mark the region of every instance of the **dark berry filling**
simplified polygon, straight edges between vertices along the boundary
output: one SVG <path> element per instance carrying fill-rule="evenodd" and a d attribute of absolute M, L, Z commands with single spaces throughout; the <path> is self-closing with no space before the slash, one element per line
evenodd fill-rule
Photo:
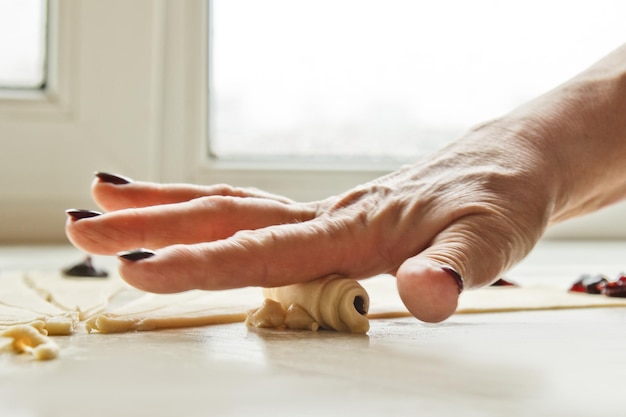
<path fill-rule="evenodd" d="M 591 294 L 602 294 L 602 288 L 609 282 L 607 278 L 603 275 L 599 274 L 593 275 L 588 274 L 584 274 L 571 286 L 569 290 L 573 292 L 579 292 Z"/>
<path fill-rule="evenodd" d="M 619 279 L 615 281 L 609 282 L 603 287 L 602 292 L 605 295 L 611 297 L 626 297 L 626 279 L 622 280 L 623 279 Z"/>
<path fill-rule="evenodd" d="M 504 278 L 499 278 L 499 279 L 491 284 L 491 286 L 518 286 L 518 285 L 512 282 L 507 280 Z"/>
<path fill-rule="evenodd" d="M 603 294 L 610 297 L 626 297 L 626 273 L 621 272 L 614 280 L 609 280 L 605 275 L 597 274 L 596 275 L 586 274 L 582 275 L 577 281 L 573 283 L 569 290 L 573 292 L 578 292 L 592 294 Z"/>
<path fill-rule="evenodd" d="M 62 272 L 65 276 L 72 277 L 93 277 L 104 278 L 108 277 L 108 272 L 102 269 L 94 267 L 91 256 L 87 256 L 83 261 L 75 265 L 69 267 L 62 270 Z"/>

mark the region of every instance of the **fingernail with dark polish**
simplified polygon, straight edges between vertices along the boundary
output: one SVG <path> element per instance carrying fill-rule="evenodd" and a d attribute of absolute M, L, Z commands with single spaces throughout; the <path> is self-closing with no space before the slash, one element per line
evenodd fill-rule
<path fill-rule="evenodd" d="M 148 249 L 142 248 L 132 250 L 128 251 L 125 251 L 117 253 L 117 256 L 126 260 L 133 261 L 133 262 L 152 257 L 157 253 Z"/>
<path fill-rule="evenodd" d="M 77 221 L 81 219 L 89 218 L 98 216 L 102 214 L 102 213 L 97 211 L 84 209 L 69 209 L 64 212 L 74 221 Z"/>
<path fill-rule="evenodd" d="M 102 172 L 96 172 L 95 175 L 99 180 L 105 183 L 111 183 L 109 184 L 119 185 L 128 184 L 132 182 L 133 180 L 127 177 L 120 175 Z"/>
<path fill-rule="evenodd" d="M 450 275 L 454 278 L 458 286 L 459 290 L 459 294 L 463 291 L 464 287 L 464 281 L 460 274 L 453 268 L 449 266 L 442 266 L 441 269 L 448 273 Z"/>

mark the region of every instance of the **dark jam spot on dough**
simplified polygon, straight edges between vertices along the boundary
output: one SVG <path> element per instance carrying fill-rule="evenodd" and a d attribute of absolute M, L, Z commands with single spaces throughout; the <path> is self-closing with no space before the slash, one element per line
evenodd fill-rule
<path fill-rule="evenodd" d="M 611 297 L 622 297 L 622 298 L 626 297 L 626 279 L 622 280 L 623 279 L 618 279 L 618 280 L 606 283 L 602 289 L 602 294 Z"/>
<path fill-rule="evenodd" d="M 517 286 L 517 284 L 507 280 L 504 278 L 499 278 L 499 279 L 491 284 L 491 286 Z"/>
<path fill-rule="evenodd" d="M 601 294 L 603 288 L 608 282 L 608 278 L 602 275 L 598 274 L 599 275 L 594 275 L 584 279 L 582 283 L 585 288 L 586 292 L 590 294 Z"/>
<path fill-rule="evenodd" d="M 62 270 L 62 272 L 65 276 L 72 277 L 91 277 L 104 278 L 108 277 L 108 272 L 102 269 L 95 268 L 93 264 L 91 256 L 87 256 L 83 261 L 77 264 L 71 266 Z"/>
<path fill-rule="evenodd" d="M 365 315 L 367 314 L 367 310 L 365 305 L 365 301 L 363 297 L 357 296 L 354 300 L 353 304 L 355 308 L 361 315 Z"/>
<path fill-rule="evenodd" d="M 587 274 L 583 274 L 577 281 L 573 283 L 569 290 L 572 292 L 578 292 L 592 294 L 601 294 L 604 287 L 608 282 L 608 278 L 600 274 L 593 275 Z"/>

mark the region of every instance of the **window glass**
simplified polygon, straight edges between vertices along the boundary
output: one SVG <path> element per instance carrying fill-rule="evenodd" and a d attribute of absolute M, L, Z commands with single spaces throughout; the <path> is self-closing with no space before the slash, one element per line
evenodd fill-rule
<path fill-rule="evenodd" d="M 604 0 L 590 1 L 555 1 L 531 0 L 520 2 L 447 0 L 437 1 L 392 0 L 325 0 L 303 1 L 279 0 L 214 0 L 211 19 L 211 84 L 210 147 L 218 157 L 318 156 L 411 158 L 431 151 L 456 138 L 474 124 L 496 117 L 574 75 L 624 41 L 626 32 L 626 2 Z"/>
<path fill-rule="evenodd" d="M 0 88 L 41 88 L 45 83 L 46 31 L 47 2 L 40 0 L 0 0 Z"/>

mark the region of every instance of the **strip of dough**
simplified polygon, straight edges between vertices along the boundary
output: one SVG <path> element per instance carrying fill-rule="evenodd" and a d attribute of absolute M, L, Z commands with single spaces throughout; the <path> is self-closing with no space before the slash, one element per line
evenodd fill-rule
<path fill-rule="evenodd" d="M 16 325 L 29 324 L 33 322 L 39 322 L 44 323 L 47 317 L 45 314 L 35 312 L 25 309 L 3 305 L 0 304 L 0 329 L 4 329 Z"/>
<path fill-rule="evenodd" d="M 88 332 L 113 333 L 132 331 L 143 331 L 159 329 L 189 327 L 240 322 L 245 320 L 247 310 L 261 300 L 261 291 L 257 288 L 245 288 L 241 289 L 218 291 L 192 291 L 176 294 L 146 294 L 127 304 L 108 313 L 99 314 L 90 318 L 84 323 Z"/>
<path fill-rule="evenodd" d="M 293 305 L 298 306 L 314 319 L 321 328 L 336 330 L 341 332 L 366 333 L 369 329 L 369 321 L 366 315 L 369 308 L 369 297 L 367 292 L 357 281 L 336 276 L 331 276 L 309 282 L 273 288 L 264 289 L 264 294 L 266 298 L 279 302 L 286 311 Z"/>
<path fill-rule="evenodd" d="M 24 273 L 15 271 L 0 273 L 0 303 L 8 306 L 21 308 L 52 316 L 66 313 L 66 311 L 48 302 L 43 298 L 32 288 L 25 283 L 24 278 Z"/>
<path fill-rule="evenodd" d="M 71 334 L 78 323 L 79 319 L 78 314 L 74 312 L 68 312 L 55 306 L 41 298 L 36 291 L 25 284 L 23 273 L 15 272 L 0 273 L 0 329 L 19 324 L 26 324 L 36 321 L 44 322 L 47 333 L 53 335 L 64 335 Z"/>
<path fill-rule="evenodd" d="M 67 278 L 56 272 L 33 271 L 26 273 L 24 279 L 26 284 L 39 293 L 40 296 L 57 307 L 67 312 L 78 312 L 79 320 L 82 321 L 96 314 L 103 312 L 111 299 L 115 295 L 128 286 L 119 277 L 115 275 L 105 279 L 84 277 L 76 278 Z"/>

